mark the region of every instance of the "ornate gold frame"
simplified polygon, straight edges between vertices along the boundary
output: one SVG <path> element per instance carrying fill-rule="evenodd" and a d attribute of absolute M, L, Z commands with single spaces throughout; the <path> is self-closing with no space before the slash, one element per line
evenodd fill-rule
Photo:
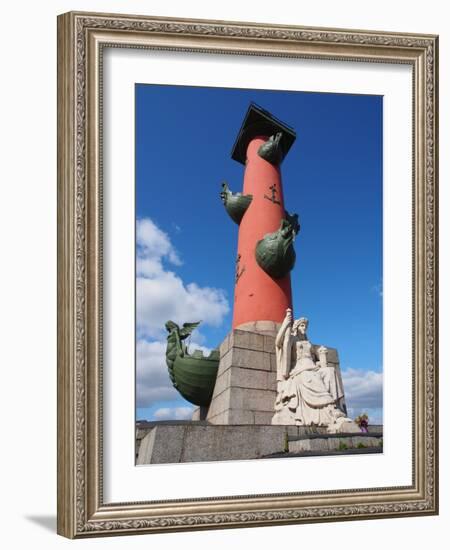
<path fill-rule="evenodd" d="M 58 17 L 58 533 L 68 537 L 186 530 L 421 515 L 438 513 L 438 488 L 437 283 L 437 188 L 438 40 L 437 36 L 243 23 L 86 13 L 68 13 Z M 101 105 L 99 100 L 102 74 L 102 47 L 122 47 L 275 56 L 282 56 L 411 64 L 413 68 L 413 144 L 413 263 L 414 267 L 413 388 L 414 405 L 413 432 L 413 482 L 412 486 L 296 494 L 268 495 L 158 502 L 103 504 L 102 495 L 102 223 Z"/>

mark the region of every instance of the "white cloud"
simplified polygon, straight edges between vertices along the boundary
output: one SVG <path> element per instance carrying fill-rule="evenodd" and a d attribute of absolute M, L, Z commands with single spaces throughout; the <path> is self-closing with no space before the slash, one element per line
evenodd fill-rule
<path fill-rule="evenodd" d="M 136 358 L 136 393 L 137 407 L 150 407 L 154 402 L 173 400 L 179 398 L 179 394 L 173 387 L 169 377 L 167 366 L 165 360 L 166 342 L 162 341 L 148 342 L 144 340 L 137 341 Z"/>
<path fill-rule="evenodd" d="M 348 369 L 342 371 L 343 382 L 347 401 L 350 402 L 352 407 L 361 407 L 376 408 L 382 406 L 383 375 L 381 372 L 367 371 L 355 369 Z"/>
<path fill-rule="evenodd" d="M 174 265 L 181 265 L 181 261 L 167 234 L 157 227 L 155 223 L 150 218 L 144 218 L 137 221 L 136 228 L 137 254 L 139 258 L 144 259 L 148 258 L 160 262 L 164 258 Z"/>
<path fill-rule="evenodd" d="M 200 343 L 198 337 L 196 337 L 195 341 L 191 341 L 188 345 L 188 349 L 189 353 L 191 353 L 195 350 L 201 350 L 206 358 L 210 354 L 212 350 L 213 349 L 200 345 Z"/>
<path fill-rule="evenodd" d="M 136 286 L 137 320 L 138 335 L 141 337 L 161 339 L 165 333 L 164 325 L 169 319 L 179 324 L 198 321 L 214 326 L 219 326 L 225 316 L 229 311 L 229 305 L 223 290 L 211 287 L 201 287 L 194 282 L 185 284 L 180 277 L 164 267 L 163 260 L 173 265 L 180 265 L 181 261 L 167 234 L 161 231 L 149 218 L 138 220 L 137 229 L 137 282 Z"/>
<path fill-rule="evenodd" d="M 219 289 L 208 287 L 200 287 L 195 283 L 184 284 L 180 277 L 171 272 L 164 272 L 153 278 L 138 277 L 136 291 L 138 332 L 140 336 L 158 338 L 165 333 L 164 325 L 168 320 L 172 320 L 178 324 L 200 321 L 204 324 L 219 326 L 229 310 L 228 302 L 223 291 Z"/>
<path fill-rule="evenodd" d="M 166 407 L 157 409 L 154 413 L 153 416 L 155 420 L 191 420 L 194 407 L 171 407 L 173 408 Z"/>
<path fill-rule="evenodd" d="M 138 408 L 146 408 L 151 407 L 154 403 L 162 401 L 170 401 L 182 399 L 179 393 L 175 390 L 169 377 L 167 365 L 165 360 L 166 346 L 166 341 L 154 341 L 138 340 L 136 351 L 136 399 Z M 198 344 L 196 340 L 189 344 L 189 351 L 196 349 L 202 350 L 206 356 L 210 353 L 211 349 Z"/>
<path fill-rule="evenodd" d="M 342 375 L 347 406 L 349 416 L 353 418 L 364 412 L 369 415 L 369 423 L 382 423 L 383 390 L 383 374 L 380 372 L 359 370 L 350 368 L 342 371 Z"/>
<path fill-rule="evenodd" d="M 168 235 L 158 228 L 151 219 L 145 218 L 137 221 L 136 237 L 137 241 L 137 270 L 136 293 L 137 323 L 137 356 L 136 389 L 137 407 L 148 407 L 157 402 L 181 399 L 180 395 L 172 386 L 165 361 L 166 337 L 165 323 L 170 319 L 179 324 L 186 322 L 202 321 L 202 325 L 207 324 L 219 327 L 229 310 L 228 302 L 222 290 L 210 287 L 201 287 L 193 282 L 186 285 L 177 274 L 167 269 L 166 264 L 181 265 L 181 260 Z M 201 349 L 208 353 L 209 349 L 202 346 L 204 338 L 197 329 L 193 335 L 193 341 L 190 345 L 190 349 Z"/>

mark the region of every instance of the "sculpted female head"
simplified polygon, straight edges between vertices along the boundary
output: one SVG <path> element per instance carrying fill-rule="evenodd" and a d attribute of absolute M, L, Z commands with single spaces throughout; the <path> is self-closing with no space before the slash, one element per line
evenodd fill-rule
<path fill-rule="evenodd" d="M 308 327 L 308 319 L 304 317 L 303 317 L 294 321 L 292 329 L 292 333 L 295 335 L 301 334 L 302 336 L 306 335 L 306 331 Z"/>

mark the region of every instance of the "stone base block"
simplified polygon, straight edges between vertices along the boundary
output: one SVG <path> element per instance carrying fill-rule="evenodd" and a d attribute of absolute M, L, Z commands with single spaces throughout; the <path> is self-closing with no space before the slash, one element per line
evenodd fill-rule
<path fill-rule="evenodd" d="M 317 451 L 321 452 L 351 449 L 380 447 L 382 440 L 380 437 L 366 436 L 357 436 L 350 435 L 348 436 L 312 437 L 308 437 L 292 440 L 289 441 L 289 452 L 294 453 L 298 453 L 308 451 Z"/>
<path fill-rule="evenodd" d="M 276 396 L 276 377 L 275 344 L 274 337 L 266 333 L 253 332 L 249 330 L 234 330 L 226 338 L 220 347 L 220 362 L 215 386 L 211 403 L 205 420 L 212 424 L 245 425 L 270 425 Z M 262 326 L 259 328 L 274 329 L 276 325 L 272 323 L 270 327 Z"/>
<path fill-rule="evenodd" d="M 205 417 L 200 417 L 196 412 L 193 419 L 206 419 L 209 423 L 217 425 L 270 425 L 275 412 L 274 408 L 277 391 L 275 345 L 275 334 L 279 328 L 279 324 L 269 321 L 259 321 L 241 326 L 230 333 L 221 344 L 219 369 L 211 402 Z M 333 348 L 328 348 L 327 360 L 329 365 L 335 368 L 339 378 L 341 378 L 337 350 Z M 277 424 L 284 425 L 292 424 L 292 418 L 279 418 Z M 345 411 L 345 398 L 339 405 Z M 313 345 L 314 351 L 321 346 Z"/>
<path fill-rule="evenodd" d="M 217 425 L 270 425 L 273 414 L 272 412 L 268 412 L 255 410 L 233 409 L 228 409 L 218 414 L 210 417 L 208 421 L 212 424 Z"/>
<path fill-rule="evenodd" d="M 361 431 L 359 427 L 356 423 L 352 421 L 353 422 L 345 422 L 340 425 L 339 430 L 342 433 L 361 433 Z"/>
<path fill-rule="evenodd" d="M 238 330 L 244 331 L 248 331 L 259 334 L 272 336 L 275 337 L 281 326 L 281 323 L 277 323 L 273 321 L 253 321 L 237 326 Z"/>
<path fill-rule="evenodd" d="M 286 429 L 274 426 L 227 426 L 197 425 L 193 424 L 170 425 L 164 424 L 152 426 L 146 436 L 142 439 L 137 460 L 137 465 L 152 464 L 190 462 L 253 459 L 260 458 L 270 454 L 284 451 L 286 438 Z"/>
<path fill-rule="evenodd" d="M 207 412 L 208 414 L 208 407 L 201 406 L 195 408 L 192 414 L 192 418 L 190 418 L 194 421 L 201 421 L 206 420 Z"/>
<path fill-rule="evenodd" d="M 141 422 L 136 427 L 137 465 L 191 462 L 216 461 L 283 457 L 298 453 L 306 453 L 331 454 L 337 451 L 353 450 L 360 453 L 365 449 L 382 451 L 382 426 L 374 426 L 372 433 L 329 435 L 323 427 L 272 426 L 252 425 L 229 426 L 212 425 L 201 422 L 175 421 Z M 286 448 L 288 442 L 288 453 Z"/>

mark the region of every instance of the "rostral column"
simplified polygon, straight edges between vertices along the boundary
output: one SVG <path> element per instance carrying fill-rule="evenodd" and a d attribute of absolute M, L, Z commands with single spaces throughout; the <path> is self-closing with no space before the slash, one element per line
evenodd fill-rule
<path fill-rule="evenodd" d="M 236 264 L 233 322 L 232 328 L 253 328 L 256 321 L 267 321 L 281 323 L 288 307 L 292 309 L 292 301 L 290 272 L 295 262 L 295 253 L 292 243 L 299 228 L 296 214 L 292 217 L 285 211 L 280 166 L 282 162 L 296 138 L 295 132 L 268 112 L 252 103 L 247 112 L 232 151 L 232 158 L 245 166 L 243 189 L 242 193 L 231 194 L 226 183 L 223 184 L 222 199 L 230 216 L 239 225 L 238 246 Z"/>

